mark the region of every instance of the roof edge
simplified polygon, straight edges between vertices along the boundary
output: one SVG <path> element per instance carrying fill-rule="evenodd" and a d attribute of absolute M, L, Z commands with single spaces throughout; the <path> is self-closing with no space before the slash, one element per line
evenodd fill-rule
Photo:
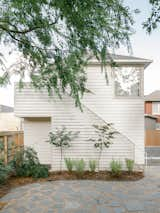
<path fill-rule="evenodd" d="M 153 60 L 141 58 L 136 57 L 132 56 L 120 55 L 113 54 L 109 54 L 107 59 L 106 62 L 110 63 L 112 61 L 117 63 L 118 64 L 133 64 L 144 65 L 144 68 L 148 67 L 150 63 L 151 64 L 153 61 Z M 90 59 L 89 64 L 101 64 L 101 61 L 97 60 L 94 56 Z"/>

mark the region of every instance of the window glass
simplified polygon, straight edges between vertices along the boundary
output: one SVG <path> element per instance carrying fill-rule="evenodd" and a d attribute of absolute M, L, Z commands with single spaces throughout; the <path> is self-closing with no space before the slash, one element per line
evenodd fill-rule
<path fill-rule="evenodd" d="M 153 114 L 160 114 L 160 102 L 155 102 L 154 104 L 153 102 L 152 113 Z"/>
<path fill-rule="evenodd" d="M 115 95 L 118 96 L 140 96 L 140 68 L 138 67 L 119 67 L 115 69 Z"/>

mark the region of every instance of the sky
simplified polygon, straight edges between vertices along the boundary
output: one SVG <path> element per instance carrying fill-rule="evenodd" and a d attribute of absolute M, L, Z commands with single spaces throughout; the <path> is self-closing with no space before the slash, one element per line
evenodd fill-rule
<path fill-rule="evenodd" d="M 151 35 L 148 35 L 142 27 L 142 22 L 145 21 L 148 16 L 149 16 L 151 7 L 150 8 L 149 0 L 124 0 L 125 4 L 129 6 L 130 8 L 135 9 L 139 9 L 141 12 L 135 16 L 135 23 L 134 28 L 136 32 L 131 38 L 132 47 L 134 56 L 153 60 L 153 63 L 145 70 L 144 81 L 144 91 L 145 95 L 150 93 L 155 90 L 160 90 L 160 24 L 158 29 L 154 31 Z M 8 105 L 10 106 L 14 106 L 14 85 L 12 82 L 12 84 L 4 88 L 0 88 L 0 104 Z M 128 54 L 127 49 L 123 48 L 117 51 L 118 54 L 122 54 L 126 55 Z M 14 57 L 8 55 L 7 59 L 9 64 L 12 64 L 13 60 Z"/>

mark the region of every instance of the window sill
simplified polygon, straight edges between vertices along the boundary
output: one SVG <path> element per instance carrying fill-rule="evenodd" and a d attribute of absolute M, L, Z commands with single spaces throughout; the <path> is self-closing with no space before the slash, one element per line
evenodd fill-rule
<path fill-rule="evenodd" d="M 114 99 L 126 99 L 124 100 L 129 99 L 139 99 L 144 100 L 144 96 L 114 96 Z"/>

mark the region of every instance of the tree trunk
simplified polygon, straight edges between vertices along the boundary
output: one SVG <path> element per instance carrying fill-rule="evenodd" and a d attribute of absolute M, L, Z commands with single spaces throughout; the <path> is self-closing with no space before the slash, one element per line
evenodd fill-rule
<path fill-rule="evenodd" d="M 102 151 L 102 149 L 100 149 L 98 157 L 98 172 L 100 168 L 100 163 Z"/>
<path fill-rule="evenodd" d="M 60 170 L 62 173 L 62 163 L 63 151 L 62 146 L 60 150 L 61 154 L 60 165 Z"/>

